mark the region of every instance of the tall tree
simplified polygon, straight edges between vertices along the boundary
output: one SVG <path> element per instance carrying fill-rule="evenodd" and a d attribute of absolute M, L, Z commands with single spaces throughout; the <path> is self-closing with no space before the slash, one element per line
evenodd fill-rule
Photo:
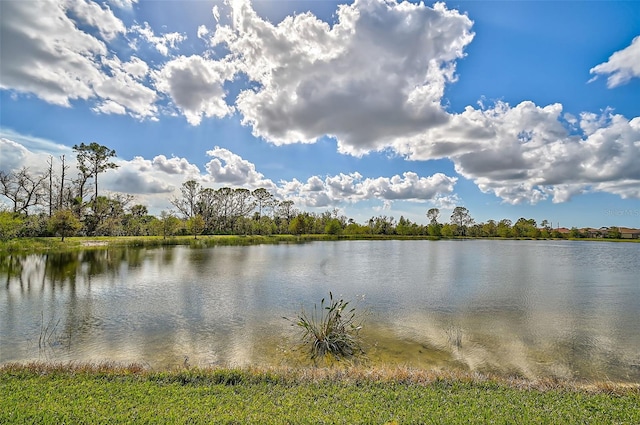
<path fill-rule="evenodd" d="M 117 155 L 115 151 L 95 142 L 88 144 L 73 145 L 73 149 L 77 154 L 78 168 L 83 176 L 93 176 L 95 189 L 94 194 L 94 206 L 97 201 L 98 195 L 98 175 L 110 169 L 114 169 L 119 166 L 109 160 Z"/>
<path fill-rule="evenodd" d="M 430 208 L 427 213 L 427 217 L 430 221 L 430 224 L 436 224 L 438 223 L 437 220 L 440 214 L 440 212 L 438 208 Z"/>
<path fill-rule="evenodd" d="M 186 219 L 193 217 L 196 213 L 196 209 L 201 188 L 199 183 L 194 180 L 188 180 L 183 183 L 181 189 L 182 198 L 174 198 L 170 200 L 171 204 L 175 206 L 184 217 Z"/>
<path fill-rule="evenodd" d="M 66 165 L 65 164 L 65 155 L 61 155 L 60 159 L 61 161 L 61 168 L 60 187 L 59 198 L 58 209 L 62 209 L 63 207 L 64 198 L 65 178 L 66 170 L 70 167 Z"/>
<path fill-rule="evenodd" d="M 466 231 L 467 227 L 473 223 L 473 219 L 471 217 L 467 208 L 459 206 L 454 208 L 454 209 L 450 218 L 451 224 L 455 224 L 459 233 L 463 236 L 466 236 Z"/>
<path fill-rule="evenodd" d="M 47 173 L 49 182 L 48 183 L 48 208 L 49 206 L 48 216 L 51 217 L 53 212 L 53 156 L 50 156 L 47 162 L 49 166 Z"/>
<path fill-rule="evenodd" d="M 427 227 L 427 231 L 429 235 L 437 237 L 441 236 L 441 226 L 437 220 L 440 214 L 439 208 L 430 208 L 427 213 L 427 218 L 431 221 Z"/>
<path fill-rule="evenodd" d="M 264 188 L 258 188 L 253 191 L 252 194 L 255 199 L 258 210 L 258 214 L 257 218 L 260 219 L 263 214 L 263 209 L 268 208 L 273 208 L 275 205 L 275 199 L 273 195 L 268 191 Z"/>

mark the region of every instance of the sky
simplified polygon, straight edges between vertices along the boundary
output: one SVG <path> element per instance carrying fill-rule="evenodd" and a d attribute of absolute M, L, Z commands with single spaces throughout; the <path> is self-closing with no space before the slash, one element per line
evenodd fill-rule
<path fill-rule="evenodd" d="M 101 193 L 131 193 L 154 214 L 169 209 L 183 182 L 194 178 L 205 187 L 267 188 L 281 200 L 292 200 L 300 210 L 319 212 L 335 209 L 361 223 L 379 215 L 407 218 L 425 225 L 429 208 L 441 209 L 440 222 L 448 222 L 454 206 L 465 206 L 475 221 L 529 218 L 565 227 L 640 226 L 640 2 L 605 1 L 459 1 L 432 3 L 371 0 L 340 2 L 317 0 L 239 0 L 213 1 L 73 0 L 47 1 L 1 0 L 0 5 L 0 171 L 9 172 L 25 166 L 34 173 L 44 169 L 50 156 L 59 168 L 61 155 L 74 165 L 73 145 L 95 142 L 115 150 L 118 168 L 99 176 Z"/>

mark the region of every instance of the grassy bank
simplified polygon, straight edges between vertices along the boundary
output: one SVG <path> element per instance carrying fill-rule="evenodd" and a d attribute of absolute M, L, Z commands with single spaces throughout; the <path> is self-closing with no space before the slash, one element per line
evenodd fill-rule
<path fill-rule="evenodd" d="M 224 369 L 165 371 L 151 371 L 138 367 L 64 365 L 6 365 L 0 369 L 0 423 L 259 423 L 264 424 L 303 423 L 369 423 L 373 424 L 446 423 L 640 423 L 640 388 L 604 386 L 581 387 L 565 383 L 498 380 L 477 375 L 445 375 L 406 369 L 380 370 L 347 369 L 245 370 Z"/>
<path fill-rule="evenodd" d="M 159 236 L 88 237 L 70 237 L 62 241 L 58 238 L 49 237 L 31 238 L 17 238 L 4 241 L 0 241 L 0 252 L 26 252 L 61 251 L 83 249 L 98 249 L 108 247 L 121 247 L 125 246 L 142 247 L 150 247 L 180 245 L 184 245 L 196 247 L 204 247 L 220 245 L 245 245 L 291 243 L 300 243 L 314 241 L 349 240 L 437 240 L 441 238 L 426 236 L 378 235 L 336 235 L 318 234 L 296 235 L 281 234 L 268 236 L 256 235 L 208 235 L 200 236 L 196 239 L 192 236 L 176 236 L 164 238 Z M 640 243 L 640 239 L 568 239 L 582 241 L 617 242 L 631 242 Z M 474 238 L 482 240 L 517 240 L 513 238 Z M 457 239 L 475 239 L 473 238 L 453 238 Z"/>
<path fill-rule="evenodd" d="M 289 243 L 297 243 L 318 240 L 336 240 L 336 236 L 324 235 L 304 235 L 300 236 L 288 235 L 274 235 L 270 236 L 252 235 L 247 236 L 237 235 L 213 235 L 211 236 L 200 236 L 196 239 L 192 236 L 174 236 L 165 238 L 158 236 L 88 237 L 70 237 L 62 241 L 58 238 L 18 238 L 0 242 L 0 252 L 18 252 L 59 251 L 83 249 L 98 249 L 108 247 L 121 247 L 125 246 L 140 247 L 148 247 L 182 245 L 202 247 L 221 245 L 243 245 Z"/>

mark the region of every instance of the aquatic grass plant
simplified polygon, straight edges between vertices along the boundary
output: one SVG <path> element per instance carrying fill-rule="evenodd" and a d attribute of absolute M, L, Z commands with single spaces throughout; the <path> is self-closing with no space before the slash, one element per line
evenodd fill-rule
<path fill-rule="evenodd" d="M 349 307 L 350 302 L 343 299 L 335 299 L 330 291 L 328 302 L 325 306 L 325 298 L 321 299 L 320 306 L 314 304 L 313 312 L 309 315 L 303 308 L 298 314 L 296 320 L 291 322 L 302 330 L 302 344 L 309 347 L 310 358 L 315 362 L 329 358 L 339 360 L 352 357 L 364 353 L 361 344 L 359 333 L 362 328 L 362 322 L 354 307 Z"/>

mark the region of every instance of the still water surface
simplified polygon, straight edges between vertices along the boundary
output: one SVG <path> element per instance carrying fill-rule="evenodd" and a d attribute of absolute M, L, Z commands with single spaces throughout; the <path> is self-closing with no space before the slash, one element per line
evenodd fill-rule
<path fill-rule="evenodd" d="M 296 245 L 227 246 L 199 249 L 180 247 L 114 249 L 38 255 L 0 255 L 0 362 L 39 360 L 60 361 L 110 361 L 147 363 L 152 367 L 180 367 L 188 355 L 190 365 L 296 365 L 303 361 L 297 346 L 297 330 L 282 316 L 293 317 L 303 307 L 309 311 L 330 291 L 353 302 L 366 315 L 363 333 L 369 362 L 431 368 L 452 368 L 526 376 L 640 382 L 640 244 L 560 241 L 465 241 L 354 241 L 318 242 Z"/>

